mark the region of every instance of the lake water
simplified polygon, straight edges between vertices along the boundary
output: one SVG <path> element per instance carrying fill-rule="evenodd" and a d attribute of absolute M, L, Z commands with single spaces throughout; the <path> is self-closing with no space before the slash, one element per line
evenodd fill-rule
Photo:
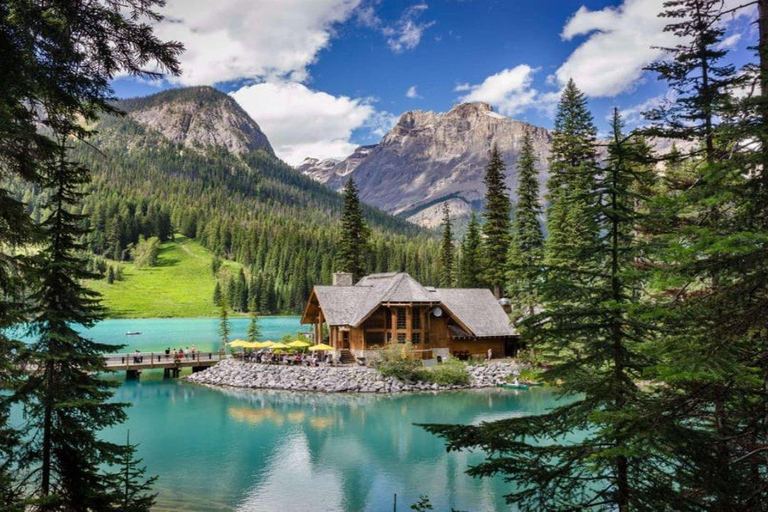
<path fill-rule="evenodd" d="M 157 474 L 158 510 L 241 511 L 392 511 L 395 492 L 398 496 L 398 510 L 406 512 L 422 493 L 429 496 L 436 511 L 458 510 L 479 512 L 509 510 L 502 497 L 510 488 L 500 479 L 473 479 L 464 473 L 470 463 L 481 461 L 480 454 L 446 453 L 443 442 L 413 423 L 474 423 L 543 412 L 554 404 L 553 394 L 545 389 L 518 391 L 495 389 L 428 394 L 379 395 L 361 394 L 315 394 L 257 390 L 213 389 L 176 380 L 155 380 L 143 378 L 141 382 L 125 382 L 118 390 L 117 399 L 132 404 L 128 422 L 108 434 L 115 441 L 124 440 L 127 428 L 150 474 Z"/>
<path fill-rule="evenodd" d="M 220 349 L 218 330 L 220 321 L 216 318 L 170 318 L 168 319 L 113 319 L 105 320 L 84 331 L 85 336 L 100 342 L 126 346 L 122 350 L 130 353 L 137 349 L 143 352 L 161 351 L 168 347 L 174 348 L 195 346 L 202 351 L 214 351 Z M 284 335 L 308 330 L 307 326 L 301 326 L 297 316 L 287 316 L 285 317 L 260 317 L 258 323 L 261 333 L 260 340 L 277 340 Z M 249 322 L 249 318 L 233 318 L 229 320 L 231 326 L 230 341 L 239 338 L 246 339 Z M 125 332 L 138 332 L 142 334 L 128 337 Z"/>
<path fill-rule="evenodd" d="M 162 371 L 144 371 L 140 381 L 123 382 L 114 399 L 131 404 L 128 422 L 104 434 L 121 444 L 129 432 L 150 475 L 156 475 L 157 511 L 344 511 L 392 511 L 395 492 L 398 496 L 398 511 L 408 511 L 422 494 L 428 495 L 436 511 L 458 510 L 477 512 L 509 510 L 502 497 L 510 488 L 501 478 L 476 480 L 464 474 L 468 466 L 483 459 L 479 453 L 446 453 L 443 441 L 418 427 L 414 423 L 475 423 L 544 412 L 556 404 L 554 392 L 542 388 L 525 391 L 494 389 L 452 392 L 390 395 L 295 393 L 281 391 L 214 389 L 174 379 L 162 380 Z M 99 342 L 128 343 L 126 350 L 150 351 L 195 344 L 201 351 L 218 348 L 218 319 L 143 319 L 139 320 L 105 320 L 86 333 Z M 276 339 L 300 330 L 297 317 L 261 317 L 262 339 Z M 248 319 L 233 319 L 232 338 L 245 337 Z M 125 331 L 142 331 L 142 336 L 125 336 Z M 108 377 L 122 380 L 122 373 Z"/>

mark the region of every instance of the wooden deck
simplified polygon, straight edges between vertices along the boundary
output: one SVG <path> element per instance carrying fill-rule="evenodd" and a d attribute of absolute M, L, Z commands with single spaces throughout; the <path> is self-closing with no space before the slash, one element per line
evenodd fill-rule
<path fill-rule="evenodd" d="M 202 368 L 212 366 L 222 360 L 227 358 L 226 354 L 222 351 L 218 352 L 196 352 L 194 355 L 188 354 L 175 360 L 172 354 L 167 355 L 163 352 L 112 354 L 105 357 L 107 371 L 138 371 L 152 369 L 161 369 Z"/>

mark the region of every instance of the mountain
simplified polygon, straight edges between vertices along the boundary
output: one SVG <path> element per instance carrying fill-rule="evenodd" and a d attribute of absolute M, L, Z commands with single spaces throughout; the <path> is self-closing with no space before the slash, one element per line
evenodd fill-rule
<path fill-rule="evenodd" d="M 229 96 L 211 87 L 204 86 L 170 90 L 147 97 L 120 101 L 119 106 L 128 113 L 130 118 L 140 124 L 151 128 L 173 143 L 180 144 L 188 148 L 199 149 L 210 146 L 222 147 L 235 154 L 261 150 L 274 157 L 274 152 L 266 136 L 255 121 Z"/>
<path fill-rule="evenodd" d="M 130 266 L 134 247 L 143 238 L 158 237 L 165 248 L 178 232 L 222 259 L 236 261 L 244 268 L 246 284 L 225 266 L 216 274 L 234 309 L 241 311 L 255 300 L 260 314 L 300 313 L 313 284 L 330 283 L 339 244 L 339 227 L 344 198 L 335 192 L 300 173 L 273 155 L 269 142 L 253 120 L 229 97 L 210 88 L 192 88 L 164 92 L 146 98 L 118 101 L 116 106 L 128 114 L 124 116 L 104 116 L 97 122 L 95 134 L 85 143 L 73 145 L 71 158 L 91 170 L 92 179 L 80 212 L 88 216 L 91 233 L 85 242 L 92 254 L 90 269 L 104 273 L 109 265 Z M 438 248 L 438 237 L 410 223 L 363 204 L 364 215 L 371 230 L 371 244 L 366 259 L 369 272 L 406 271 L 426 283 L 437 284 L 436 256 Z M 23 182 L 10 183 L 12 191 L 26 202 L 34 219 L 44 220 L 47 190 L 41 191 Z M 168 275 L 155 268 L 126 270 L 120 289 L 136 289 L 145 273 Z M 183 265 L 177 258 L 163 258 L 162 266 Z M 203 300 L 214 310 L 208 290 L 201 290 Z M 236 291 L 247 292 L 247 300 L 239 300 Z M 157 286 L 175 287 L 176 283 L 168 282 Z M 160 311 L 144 311 L 148 315 L 164 313 Z M 210 270 L 210 259 L 201 266 Z"/>
<path fill-rule="evenodd" d="M 407 111 L 378 145 L 360 147 L 353 155 L 338 163 L 318 162 L 313 166 L 308 159 L 299 168 L 300 172 L 338 191 L 349 177 L 354 178 L 360 190 L 360 198 L 367 203 L 426 227 L 433 227 L 439 224 L 441 217 L 441 205 L 447 201 L 454 215 L 461 217 L 481 208 L 485 190 L 483 179 L 491 148 L 497 145 L 507 166 L 507 184 L 514 195 L 517 185 L 516 165 L 524 134 L 528 132 L 532 136 L 535 152 L 540 159 L 542 190 L 547 178 L 546 167 L 551 137 L 546 129 L 497 114 L 487 103 L 469 103 L 458 105 L 445 114 L 428 111 Z"/>

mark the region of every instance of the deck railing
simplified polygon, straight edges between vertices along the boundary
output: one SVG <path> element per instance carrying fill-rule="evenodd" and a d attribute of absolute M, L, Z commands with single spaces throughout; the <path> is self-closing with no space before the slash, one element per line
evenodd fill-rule
<path fill-rule="evenodd" d="M 192 365 L 196 363 L 203 365 L 212 364 L 222 360 L 227 357 L 224 351 L 213 352 L 195 351 L 195 353 L 176 354 L 176 356 L 172 353 L 167 354 L 164 352 L 144 352 L 138 353 L 112 354 L 105 356 L 106 367 L 110 369 L 129 369 L 132 367 L 166 368 L 176 366 L 185 366 Z"/>

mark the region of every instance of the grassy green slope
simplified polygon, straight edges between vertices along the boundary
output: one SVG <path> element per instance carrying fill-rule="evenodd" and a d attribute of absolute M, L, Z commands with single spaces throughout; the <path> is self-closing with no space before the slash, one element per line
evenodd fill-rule
<path fill-rule="evenodd" d="M 136 269 L 132 263 L 123 263 L 123 280 L 110 285 L 104 280 L 88 282 L 88 287 L 102 294 L 109 318 L 192 317 L 218 316 L 218 310 L 214 305 L 212 299 L 215 282 L 211 269 L 212 254 L 196 242 L 181 235 L 176 235 L 175 241 L 161 244 L 158 266 L 150 268 Z M 233 273 L 239 272 L 240 264 L 226 260 L 223 265 Z"/>

